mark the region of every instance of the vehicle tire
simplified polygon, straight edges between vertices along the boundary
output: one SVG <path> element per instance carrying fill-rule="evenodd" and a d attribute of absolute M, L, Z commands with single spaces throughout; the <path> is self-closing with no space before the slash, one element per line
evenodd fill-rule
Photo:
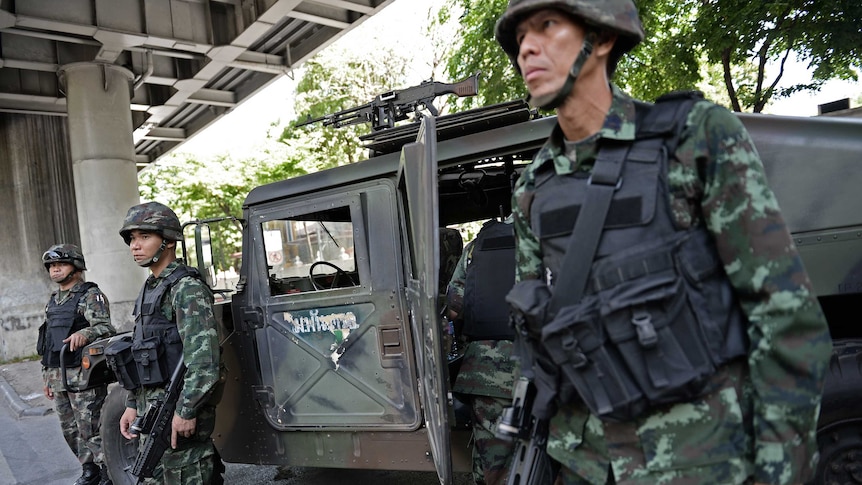
<path fill-rule="evenodd" d="M 127 440 L 120 432 L 119 425 L 120 419 L 125 410 L 125 403 L 127 391 L 117 385 L 112 385 L 102 409 L 101 428 L 102 446 L 108 471 L 112 481 L 116 485 L 135 485 L 135 481 L 127 472 L 134 464 L 138 451 L 139 439 Z"/>
<path fill-rule="evenodd" d="M 859 400 L 862 395 L 862 341 L 854 340 L 839 340 L 834 343 L 832 356 L 826 378 L 818 427 L 817 439 L 820 459 L 814 478 L 808 485 L 847 484 L 862 484 L 862 409 L 859 405 Z"/>

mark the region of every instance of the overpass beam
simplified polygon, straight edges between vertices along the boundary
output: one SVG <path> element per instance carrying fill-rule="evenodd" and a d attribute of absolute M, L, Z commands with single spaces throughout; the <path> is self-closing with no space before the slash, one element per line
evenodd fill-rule
<path fill-rule="evenodd" d="M 99 284 L 111 302 L 112 319 L 116 328 L 130 329 L 131 310 L 147 271 L 135 264 L 118 233 L 128 208 L 139 202 L 132 124 L 129 108 L 133 75 L 129 70 L 116 65 L 98 62 L 83 62 L 64 65 L 59 72 L 60 80 L 66 90 L 70 143 L 81 242 L 88 268 L 88 279 Z"/>

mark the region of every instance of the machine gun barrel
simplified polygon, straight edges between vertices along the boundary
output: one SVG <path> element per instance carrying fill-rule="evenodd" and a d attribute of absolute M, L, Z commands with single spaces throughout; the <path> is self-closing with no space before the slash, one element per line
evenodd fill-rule
<path fill-rule="evenodd" d="M 316 118 L 309 117 L 305 120 L 296 124 L 296 127 L 322 122 L 324 126 L 332 126 L 336 128 L 348 125 L 364 123 L 371 123 L 373 132 L 394 127 L 395 122 L 407 119 L 409 114 L 423 108 L 428 109 L 434 116 L 438 114 L 437 110 L 432 103 L 436 97 L 446 94 L 454 94 L 459 97 L 472 96 L 478 94 L 478 84 L 479 72 L 461 81 L 454 83 L 446 83 L 434 81 L 426 81 L 418 85 L 401 90 L 395 90 L 380 94 L 369 103 L 326 115 Z"/>

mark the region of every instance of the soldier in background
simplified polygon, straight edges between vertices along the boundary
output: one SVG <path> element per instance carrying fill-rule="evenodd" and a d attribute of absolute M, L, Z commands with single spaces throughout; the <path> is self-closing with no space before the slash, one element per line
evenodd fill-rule
<path fill-rule="evenodd" d="M 37 350 L 42 357 L 44 388 L 44 395 L 54 402 L 65 440 L 82 465 L 83 472 L 74 485 L 111 484 L 104 462 L 100 432 L 101 409 L 107 395 L 107 384 L 79 392 L 66 392 L 61 373 L 61 351 L 65 344 L 69 346 L 63 356 L 69 383 L 73 387 L 80 381 L 82 348 L 97 339 L 114 335 L 116 332 L 110 321 L 109 302 L 95 283 L 85 282 L 83 276 L 86 266 L 81 250 L 73 244 L 59 244 L 50 247 L 42 256 L 42 261 L 52 281 L 59 285 L 59 289 L 52 294 L 46 307 L 46 323 L 40 328 Z"/>
<path fill-rule="evenodd" d="M 516 285 L 506 299 L 513 304 L 519 326 L 534 354 L 525 371 L 536 375 L 538 417 L 551 419 L 547 453 L 562 464 L 559 484 L 801 483 L 809 479 L 817 463 L 816 423 L 831 343 L 824 317 L 766 179 L 757 151 L 739 119 L 727 110 L 692 94 L 667 96 L 653 104 L 636 101 L 609 82 L 619 59 L 645 37 L 633 0 L 512 0 L 496 25 L 496 38 L 525 81 L 533 105 L 557 111 L 557 126 L 518 181 L 513 197 L 517 251 Z M 610 201 L 597 212 L 591 200 Z M 588 224 L 597 229 L 577 231 Z"/>
<path fill-rule="evenodd" d="M 513 333 L 508 321 L 508 308 L 504 299 L 514 282 L 514 241 L 511 221 L 503 222 L 491 220 L 484 224 L 474 240 L 466 245 L 447 289 L 447 305 L 451 321 L 463 317 L 463 335 L 468 342 L 453 389 L 471 410 L 473 433 L 473 475 L 475 483 L 488 485 L 505 484 L 515 443 L 494 437 L 493 426 L 505 407 L 511 403 L 515 364 L 511 361 Z"/>
<path fill-rule="evenodd" d="M 198 485 L 222 483 L 224 468 L 211 440 L 215 424 L 215 408 L 221 397 L 220 352 L 216 321 L 213 312 L 213 294 L 197 270 L 186 265 L 176 257 L 177 242 L 183 237 L 179 219 L 171 209 L 157 201 L 135 205 L 129 209 L 120 233 L 137 265 L 150 269 L 151 275 L 145 283 L 135 305 L 135 327 L 133 349 L 147 341 L 160 347 L 160 354 L 166 360 L 162 368 L 174 370 L 182 357 L 187 369 L 172 423 L 171 448 L 165 451 L 152 479 L 146 483 L 161 483 L 173 485 Z M 161 382 L 152 383 L 129 392 L 124 413 L 119 424 L 121 432 L 128 440 L 135 436 L 129 427 L 137 416 L 145 412 L 149 402 L 164 394 L 170 375 Z"/>

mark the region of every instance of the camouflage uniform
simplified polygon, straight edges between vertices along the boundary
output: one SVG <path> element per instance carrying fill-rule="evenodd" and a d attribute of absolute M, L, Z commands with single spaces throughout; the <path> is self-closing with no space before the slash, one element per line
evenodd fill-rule
<path fill-rule="evenodd" d="M 513 343 L 507 340 L 476 340 L 468 343 L 452 392 L 461 394 L 471 410 L 473 429 L 473 474 L 476 484 L 504 484 L 508 476 L 509 466 L 514 449 L 514 442 L 509 442 L 494 438 L 493 427 L 505 407 L 511 404 L 515 365 L 511 358 Z M 474 245 L 472 241 L 465 248 L 452 276 L 447 293 L 447 307 L 456 313 L 462 314 L 466 278 Z"/>
<path fill-rule="evenodd" d="M 104 464 L 104 459 L 101 443 L 100 428 L 101 409 L 107 394 L 107 384 L 77 393 L 64 391 L 60 368 L 43 366 L 42 373 L 44 384 L 53 391 L 55 408 L 58 415 L 65 440 L 82 465 L 87 463 Z M 99 288 L 94 286 L 87 290 L 78 302 L 77 313 L 82 316 L 89 322 L 90 326 L 78 331 L 87 338 L 88 342 L 117 333 L 110 321 L 109 302 Z M 51 294 L 51 299 L 58 304 L 64 304 L 84 282 L 80 281 L 67 291 L 58 290 Z M 67 375 L 70 386 L 75 386 L 80 382 L 82 368 L 79 366 L 67 368 Z"/>
<path fill-rule="evenodd" d="M 213 296 L 206 284 L 193 277 L 186 277 L 179 280 L 165 295 L 161 310 L 168 320 L 175 318 L 183 346 L 183 360 L 187 368 L 183 386 L 175 413 L 185 419 L 196 418 L 196 427 L 194 435 L 188 438 L 179 436 L 177 449 L 167 448 L 154 474 L 155 479 L 148 479 L 145 483 L 196 485 L 213 483 L 214 477 L 215 450 L 210 438 L 215 426 L 215 407 L 221 397 L 220 372 L 220 350 L 217 329 L 212 307 Z M 129 393 L 126 406 L 136 408 L 138 415 L 144 415 L 149 402 L 164 394 L 165 388 L 142 388 Z M 158 277 L 150 276 L 145 284 L 148 291 L 156 288 L 161 281 L 183 264 L 181 260 L 175 260 L 168 264 Z M 142 436 L 141 445 L 146 441 Z"/>
<path fill-rule="evenodd" d="M 725 109 L 702 100 L 691 111 L 674 157 L 669 157 L 666 185 L 659 192 L 670 199 L 674 221 L 682 229 L 703 225 L 715 239 L 723 267 L 748 319 L 749 350 L 747 358 L 722 367 L 709 381 L 706 395 L 692 401 L 655 408 L 631 422 L 602 422 L 578 402 L 563 403 L 551 422 L 548 453 L 562 464 L 562 483 L 680 484 L 689 483 L 733 484 L 759 482 L 774 484 L 800 483 L 810 477 L 817 462 L 816 426 L 824 374 L 832 346 L 827 325 L 765 177 L 756 149 L 738 118 Z M 591 171 L 599 139 L 633 140 L 636 131 L 634 101 L 612 85 L 613 100 L 602 129 L 595 135 L 579 142 L 563 142 L 559 125 L 518 181 L 513 197 L 517 251 L 516 281 L 545 278 L 540 242 L 531 228 L 530 211 L 536 171 L 549 162 L 557 175 Z"/>

